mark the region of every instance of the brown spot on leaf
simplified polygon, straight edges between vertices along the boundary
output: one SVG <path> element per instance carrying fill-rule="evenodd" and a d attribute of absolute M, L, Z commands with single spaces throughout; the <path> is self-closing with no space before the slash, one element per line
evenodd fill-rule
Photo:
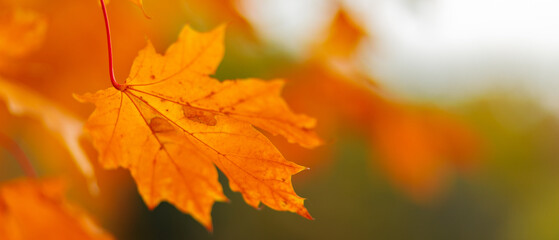
<path fill-rule="evenodd" d="M 184 116 L 190 120 L 195 122 L 204 124 L 210 126 L 214 126 L 217 124 L 217 120 L 215 118 L 215 114 L 205 111 L 188 106 L 184 105 L 183 108 Z"/>
<path fill-rule="evenodd" d="M 160 117 L 155 117 L 150 120 L 149 126 L 154 133 L 161 133 L 165 132 L 174 131 L 174 128 L 167 120 Z"/>
<path fill-rule="evenodd" d="M 279 204 L 281 205 L 279 206 L 286 207 L 287 205 L 287 201 L 284 199 L 280 199 Z"/>

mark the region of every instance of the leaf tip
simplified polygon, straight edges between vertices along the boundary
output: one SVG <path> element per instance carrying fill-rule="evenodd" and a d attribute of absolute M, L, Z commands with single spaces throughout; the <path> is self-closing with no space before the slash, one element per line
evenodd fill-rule
<path fill-rule="evenodd" d="M 315 218 L 313 218 L 307 210 L 308 209 L 304 208 L 299 212 L 298 213 L 299 215 L 309 220 L 315 220 Z"/>
<path fill-rule="evenodd" d="M 210 215 L 206 216 L 203 216 L 191 215 L 194 219 L 200 223 L 210 234 L 213 234 L 213 226 L 212 219 Z"/>
<path fill-rule="evenodd" d="M 146 205 L 150 211 L 152 211 L 156 208 L 157 204 L 146 203 Z"/>
<path fill-rule="evenodd" d="M 213 226 L 211 222 L 207 225 L 205 225 L 206 230 L 211 234 L 213 234 Z"/>

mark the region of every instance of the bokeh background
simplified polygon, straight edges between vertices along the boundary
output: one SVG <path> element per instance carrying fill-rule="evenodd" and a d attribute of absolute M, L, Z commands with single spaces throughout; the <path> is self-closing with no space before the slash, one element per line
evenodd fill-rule
<path fill-rule="evenodd" d="M 68 199 L 86 209 L 102 227 L 119 239 L 559 239 L 559 31 L 559 4 L 554 1 L 529 0 L 350 0 L 344 1 L 322 0 L 144 0 L 145 17 L 141 9 L 129 1 L 112 0 L 108 8 L 111 23 L 117 80 L 123 82 L 137 53 L 149 38 L 160 53 L 175 41 L 179 30 L 187 23 L 202 32 L 222 24 L 227 24 L 226 55 L 215 76 L 221 80 L 254 77 L 265 79 L 284 78 L 288 82 L 283 95 L 294 110 L 318 118 L 318 133 L 326 140 L 323 146 L 310 150 L 288 143 L 280 137 L 269 136 L 287 159 L 311 168 L 293 176 L 294 187 L 315 219 L 310 221 L 291 213 L 273 211 L 265 207 L 256 210 L 245 204 L 240 194 L 229 191 L 226 177 L 219 176 L 231 203 L 216 203 L 213 209 L 214 233 L 209 233 L 196 221 L 165 202 L 151 212 L 144 204 L 128 172 L 123 170 L 103 170 L 96 162 L 96 153 L 85 136 L 80 142 L 93 163 L 100 192 L 94 194 L 64 145 L 53 139 L 53 133 L 33 118 L 12 116 L 4 104 L 0 104 L 0 130 L 22 148 L 42 177 L 58 177 L 68 180 Z M 33 52 L 0 58 L 0 76 L 41 95 L 84 120 L 93 110 L 93 106 L 76 102 L 71 95 L 110 87 L 104 24 L 99 3 L 94 0 L 78 1 L 0 0 L 2 15 L 9 9 L 32 11 L 45 20 L 46 28 L 42 41 Z M 0 180 L 5 181 L 24 175 L 8 151 L 0 149 Z"/>

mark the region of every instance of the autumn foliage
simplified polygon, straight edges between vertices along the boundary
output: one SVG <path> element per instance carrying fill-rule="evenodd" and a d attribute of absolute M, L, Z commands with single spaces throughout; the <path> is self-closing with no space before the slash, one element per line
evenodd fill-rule
<path fill-rule="evenodd" d="M 130 74 L 120 91 L 114 88 L 76 97 L 80 100 L 95 103 L 97 108 L 86 125 L 100 154 L 100 162 L 107 168 L 123 167 L 130 170 L 147 205 L 152 209 L 163 200 L 167 200 L 195 218 L 211 230 L 211 209 L 214 201 L 225 201 L 214 164 L 229 178 L 231 189 L 242 193 L 246 202 L 257 209 L 261 202 L 274 209 L 295 212 L 304 217 L 312 219 L 303 204 L 303 199 L 295 194 L 290 177 L 305 168 L 286 160 L 272 144 L 253 125 L 274 134 L 284 135 L 290 142 L 296 142 L 306 147 L 316 147 L 321 141 L 312 131 L 316 121 L 303 115 L 293 114 L 279 95 L 283 85 L 282 81 L 265 82 L 257 79 L 237 80 L 220 82 L 207 76 L 214 73 L 223 55 L 223 27 L 202 35 L 186 26 L 179 36 L 178 42 L 169 47 L 164 56 L 157 54 L 151 44 L 141 51 L 134 63 Z"/>
<path fill-rule="evenodd" d="M 113 238 L 103 230 L 96 225 L 83 211 L 67 202 L 64 197 L 64 186 L 61 181 L 53 180 L 41 180 L 20 179 L 0 185 L 0 239 L 73 239 L 108 240 Z"/>
<path fill-rule="evenodd" d="M 226 32 L 231 28 L 256 48 L 263 46 L 249 22 L 235 7 L 234 1 L 188 1 L 197 17 L 213 24 L 212 30 L 200 32 L 186 23 L 178 33 L 178 38 L 160 55 L 150 40 L 132 62 L 128 76 L 118 84 L 114 77 L 112 53 L 109 54 L 110 77 L 94 80 L 108 85 L 113 79 L 113 86 L 97 91 L 90 85 L 86 86 L 91 93 L 69 90 L 78 102 L 94 104 L 95 108 L 86 121 L 84 112 L 70 110 L 44 93 L 17 83 L 13 78 L 31 76 L 13 65 L 42 46 L 49 22 L 38 13 L 18 8 L 0 9 L 0 98 L 13 118 L 28 118 L 47 129 L 51 138 L 63 147 L 85 180 L 90 194 L 99 194 L 98 180 L 94 171 L 97 164 L 106 169 L 124 168 L 129 172 L 145 205 L 152 210 L 165 201 L 191 216 L 209 231 L 213 231 L 212 214 L 214 203 L 230 201 L 224 193 L 224 187 L 239 193 L 247 204 L 258 209 L 264 205 L 274 210 L 291 212 L 313 220 L 304 203 L 305 199 L 297 194 L 293 186 L 292 176 L 310 167 L 325 165 L 340 132 L 356 128 L 371 147 L 371 165 L 378 164 L 392 183 L 416 202 L 426 202 L 443 192 L 450 170 L 466 171 L 477 165 L 474 160 L 479 152 L 479 141 L 474 131 L 456 117 L 439 109 L 414 105 L 396 100 L 362 69 L 354 58 L 359 44 L 370 37 L 341 7 L 322 38 L 318 38 L 308 58 L 294 65 L 274 67 L 272 79 L 251 78 L 218 80 L 215 75 L 225 54 Z M 113 239 L 111 235 L 99 227 L 96 220 L 65 198 L 63 181 L 47 179 L 39 171 L 22 178 L 0 183 L 0 239 L 60 239 L 60 232 L 68 239 Z M 20 162 L 30 162 L 8 131 L 1 147 L 6 148 Z M 141 0 L 131 0 L 147 18 L 151 18 L 150 9 L 145 9 Z M 80 78 L 82 74 L 68 65 L 70 78 Z M 229 186 L 223 186 L 218 179 L 219 171 L 227 178 Z M 273 135 L 285 139 L 288 144 L 275 141 Z M 294 158 L 287 160 L 281 152 Z M 95 150 L 86 150 L 90 143 Z M 103 176 L 105 170 L 97 169 Z"/>
<path fill-rule="evenodd" d="M 293 80 L 293 84 L 286 90 L 286 98 L 296 103 L 295 108 L 309 113 L 322 121 L 318 131 L 327 138 L 347 125 L 362 132 L 370 142 L 371 149 L 375 149 L 380 158 L 380 164 L 386 171 L 387 176 L 403 191 L 418 202 L 425 202 L 435 197 L 443 190 L 448 179 L 448 169 L 455 169 L 461 172 L 468 171 L 476 165 L 475 160 L 480 148 L 478 137 L 468 126 L 457 118 L 443 111 L 399 102 L 395 100 L 362 71 L 357 66 L 354 56 L 360 43 L 370 37 L 347 14 L 343 9 L 337 12 L 330 25 L 326 37 L 318 42 L 310 59 L 298 68 L 287 70 L 287 78 Z"/>

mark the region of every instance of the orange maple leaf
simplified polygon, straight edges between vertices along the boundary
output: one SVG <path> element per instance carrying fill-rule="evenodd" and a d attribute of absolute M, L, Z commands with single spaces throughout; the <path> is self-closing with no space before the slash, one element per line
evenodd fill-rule
<path fill-rule="evenodd" d="M 67 203 L 63 196 L 64 188 L 62 182 L 54 180 L 44 181 L 25 179 L 21 179 L 4 184 L 0 188 L 0 239 L 8 240 L 25 239 L 76 239 L 105 240 L 112 239 L 112 236 L 106 233 L 100 228 L 80 209 Z"/>
<path fill-rule="evenodd" d="M 81 101 L 92 102 L 97 106 L 85 126 L 100 154 L 99 161 L 107 168 L 123 167 L 130 170 L 147 205 L 152 209 L 164 200 L 171 202 L 181 210 L 190 214 L 208 229 L 212 229 L 210 212 L 214 201 L 227 201 L 223 193 L 214 164 L 228 177 L 231 189 L 240 192 L 248 204 L 256 208 L 261 202 L 273 209 L 295 212 L 304 217 L 312 219 L 303 203 L 304 199 L 297 195 L 292 187 L 291 176 L 306 168 L 286 160 L 267 138 L 253 127 L 284 136 L 289 140 L 310 148 L 322 143 L 312 130 L 315 126 L 315 120 L 306 116 L 293 114 L 279 94 L 284 81 L 276 80 L 267 82 L 255 79 L 239 80 L 220 82 L 208 76 L 214 73 L 224 54 L 224 26 L 207 33 L 199 33 L 186 26 L 182 31 L 177 42 L 171 45 L 163 56 L 157 53 L 150 42 L 139 54 L 121 91 L 112 88 L 76 97 Z"/>

